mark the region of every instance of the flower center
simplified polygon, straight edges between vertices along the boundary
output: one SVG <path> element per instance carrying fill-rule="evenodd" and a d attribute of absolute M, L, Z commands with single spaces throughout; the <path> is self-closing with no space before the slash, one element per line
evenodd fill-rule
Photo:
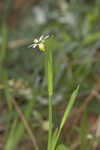
<path fill-rule="evenodd" d="M 41 51 L 45 51 L 45 46 L 42 42 L 38 44 L 39 48 Z"/>

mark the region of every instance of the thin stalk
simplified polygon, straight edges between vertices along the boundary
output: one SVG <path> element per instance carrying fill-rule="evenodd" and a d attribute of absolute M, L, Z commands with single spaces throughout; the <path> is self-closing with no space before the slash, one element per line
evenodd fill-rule
<path fill-rule="evenodd" d="M 52 149 L 51 148 L 52 140 L 52 103 L 53 89 L 53 76 L 52 61 L 52 52 L 49 48 L 49 45 L 47 45 L 47 51 L 45 53 L 45 70 L 47 82 L 48 89 L 49 101 L 49 107 L 48 105 L 49 113 L 49 128 L 48 143 L 48 150 Z"/>
<path fill-rule="evenodd" d="M 50 150 L 52 138 L 52 97 L 53 96 L 49 95 L 49 130 L 48 143 L 48 150 Z"/>

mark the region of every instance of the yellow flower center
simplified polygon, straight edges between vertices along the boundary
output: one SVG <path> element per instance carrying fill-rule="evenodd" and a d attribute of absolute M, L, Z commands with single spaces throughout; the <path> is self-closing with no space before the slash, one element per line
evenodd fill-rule
<path fill-rule="evenodd" d="M 45 51 L 45 46 L 42 42 L 38 44 L 39 48 L 41 51 Z"/>

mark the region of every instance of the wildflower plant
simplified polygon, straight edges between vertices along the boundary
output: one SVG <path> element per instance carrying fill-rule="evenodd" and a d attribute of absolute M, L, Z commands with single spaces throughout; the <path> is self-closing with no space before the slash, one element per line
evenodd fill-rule
<path fill-rule="evenodd" d="M 32 48 L 36 48 L 38 46 L 41 51 L 45 51 L 45 43 L 44 45 L 45 40 L 49 38 L 49 35 L 45 36 L 42 35 L 42 37 L 41 35 L 39 39 L 35 38 L 32 45 L 29 46 L 29 48 L 32 47 Z"/>
<path fill-rule="evenodd" d="M 53 37 L 49 35 L 44 36 L 42 35 L 39 39 L 38 41 L 38 39 L 34 39 L 33 44 L 28 47 L 31 48 L 36 48 L 38 46 L 40 50 L 40 51 L 44 52 L 45 62 L 45 70 L 46 78 L 48 89 L 48 102 L 49 118 L 49 127 L 48 144 L 48 150 L 69 150 L 65 145 L 61 144 L 57 146 L 57 143 L 59 139 L 62 129 L 67 119 L 71 109 L 73 105 L 79 89 L 79 85 L 76 89 L 72 94 L 70 99 L 69 102 L 69 103 L 66 109 L 62 119 L 61 122 L 60 127 L 56 128 L 55 132 L 53 134 L 52 129 L 53 124 L 52 119 L 52 105 L 53 89 L 53 66 L 52 55 L 52 51 L 50 47 L 52 46 L 50 46 L 51 44 L 50 39 Z"/>

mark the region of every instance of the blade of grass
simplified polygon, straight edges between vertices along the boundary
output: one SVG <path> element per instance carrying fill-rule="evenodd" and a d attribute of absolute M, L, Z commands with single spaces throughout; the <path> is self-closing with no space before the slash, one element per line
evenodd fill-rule
<path fill-rule="evenodd" d="M 52 141 L 52 149 L 50 150 L 55 150 L 56 145 L 58 141 L 59 137 L 61 133 L 61 131 L 67 119 L 71 109 L 73 105 L 77 95 L 78 94 L 79 86 L 78 86 L 74 92 L 72 94 L 71 98 L 70 98 L 68 106 L 67 106 L 63 117 L 61 122 L 60 127 L 58 131 L 58 133 L 56 139 L 57 140 Z"/>
<path fill-rule="evenodd" d="M 9 137 L 9 135 L 10 134 L 11 135 L 12 135 L 11 133 L 15 133 L 14 134 L 14 141 L 11 142 L 10 144 L 11 148 L 10 146 L 10 150 L 11 150 L 13 150 L 16 146 L 20 140 L 24 132 L 24 125 L 27 130 L 32 140 L 33 144 L 35 148 L 35 150 L 38 150 L 39 149 L 36 143 L 35 138 L 33 135 L 31 130 L 29 126 L 27 121 L 25 120 L 28 120 L 31 113 L 32 113 L 32 109 L 35 101 L 34 100 L 34 96 L 30 101 L 25 112 L 25 115 L 23 115 L 23 114 L 18 106 L 16 102 L 12 97 L 10 94 L 9 89 L 8 83 L 7 80 L 7 76 L 5 72 L 4 75 L 5 81 L 4 79 L 4 81 L 5 93 L 7 101 L 10 114 L 11 115 L 12 108 L 12 104 L 13 104 L 20 117 L 23 122 L 22 122 L 18 125 L 17 126 L 15 130 L 14 131 L 13 127 L 9 134 L 9 132 L 9 129 L 10 123 L 11 125 L 10 121 L 10 117 L 8 114 L 8 120 L 9 118 L 8 125 L 9 123 L 8 130 L 7 134 L 8 133 L 8 136 L 6 136 Z M 11 137 L 11 140 L 13 140 L 13 139 L 12 136 Z M 7 150 L 9 150 L 9 149 L 7 149 L 7 145 L 6 147 L 5 145 L 6 148 Z M 8 139 L 8 143 L 9 142 L 9 138 Z"/>
<path fill-rule="evenodd" d="M 30 135 L 33 145 L 35 149 L 35 150 L 39 150 L 35 137 L 32 132 L 30 127 L 29 126 L 29 125 L 24 116 L 16 102 L 12 96 L 11 99 L 11 100 L 15 108 L 23 122 L 25 127 L 27 130 L 29 135 Z"/>
<path fill-rule="evenodd" d="M 5 23 L 3 23 L 2 28 L 2 42 L 0 48 L 0 82 L 4 81 L 2 80 L 3 74 L 3 69 L 5 62 L 6 51 L 7 41 L 7 28 Z"/>
<path fill-rule="evenodd" d="M 3 81 L 4 89 L 5 97 L 8 107 L 8 117 L 7 115 L 8 119 L 6 129 L 6 135 L 5 136 L 7 140 L 7 136 L 8 137 L 11 124 L 11 121 L 12 117 L 11 117 L 13 113 L 13 109 L 12 104 L 10 97 L 10 94 L 8 84 L 7 74 L 6 71 L 3 70 Z"/>
<path fill-rule="evenodd" d="M 11 130 L 8 137 L 10 138 L 6 139 L 8 138 L 5 139 L 6 142 L 3 149 L 5 150 L 9 150 L 12 149 L 12 145 L 13 147 L 12 142 L 14 137 L 13 136 L 15 132 L 17 126 L 18 120 L 18 116 L 16 116 L 16 118 L 13 122 L 11 129 Z"/>
<path fill-rule="evenodd" d="M 68 150 L 70 149 L 63 144 L 61 144 L 57 146 L 56 150 Z"/>
<path fill-rule="evenodd" d="M 71 109 L 74 103 L 76 97 L 78 93 L 79 87 L 79 85 L 73 93 L 69 101 L 69 103 L 66 109 L 63 117 L 60 125 L 60 131 L 62 129 L 66 121 L 66 119 L 67 119 Z"/>
<path fill-rule="evenodd" d="M 83 115 L 81 123 L 80 133 L 80 137 L 81 145 L 80 143 L 81 150 L 87 150 L 88 140 L 87 136 L 88 134 L 88 129 L 87 122 L 87 118 L 86 120 L 87 116 L 85 115 L 87 115 L 86 111 Z"/>

